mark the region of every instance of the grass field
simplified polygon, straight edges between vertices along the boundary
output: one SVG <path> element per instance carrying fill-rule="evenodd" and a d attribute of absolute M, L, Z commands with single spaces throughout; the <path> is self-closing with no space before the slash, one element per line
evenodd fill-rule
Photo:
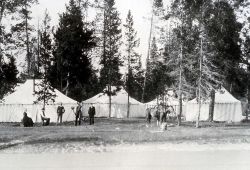
<path fill-rule="evenodd" d="M 127 120 L 113 119 L 99 119 L 101 118 L 95 120 L 95 125 L 89 126 L 87 122 L 80 126 L 75 127 L 73 122 L 68 122 L 58 126 L 52 124 L 51 126 L 43 127 L 39 124 L 36 124 L 35 127 L 29 128 L 20 127 L 13 123 L 3 124 L 0 125 L 0 152 L 20 150 L 22 148 L 28 148 L 29 152 L 40 152 L 52 150 L 60 151 L 63 149 L 66 153 L 67 149 L 73 151 L 86 151 L 86 148 L 93 148 L 96 152 L 101 148 L 108 146 L 112 146 L 146 144 L 191 144 L 205 145 L 218 144 L 246 144 L 250 143 L 250 126 L 246 123 L 233 124 L 201 122 L 201 128 L 195 128 L 195 124 L 191 122 L 184 122 L 182 126 L 178 127 L 173 123 L 168 122 L 169 128 L 165 131 L 161 131 L 159 126 L 158 128 L 154 121 L 151 126 L 147 127 L 144 119 L 131 119 Z"/>

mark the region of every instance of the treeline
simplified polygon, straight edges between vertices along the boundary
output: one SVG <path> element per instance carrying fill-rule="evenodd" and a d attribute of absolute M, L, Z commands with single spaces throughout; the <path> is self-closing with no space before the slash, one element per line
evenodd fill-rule
<path fill-rule="evenodd" d="M 202 0 L 173 0 L 171 4 L 166 4 L 161 0 L 154 0 L 152 6 L 152 12 L 150 36 L 148 55 L 143 57 L 146 58 L 146 68 L 142 67 L 142 57 L 138 52 L 140 41 L 135 30 L 132 11 L 128 11 L 126 22 L 122 24 L 119 12 L 115 5 L 115 0 L 97 0 L 93 1 L 77 0 L 70 0 L 64 12 L 60 15 L 57 27 L 51 27 L 49 14 L 46 10 L 37 30 L 30 23 L 31 6 L 39 2 L 35 0 L 18 0 L 14 2 L 6 0 L 0 3 L 0 99 L 7 93 L 11 91 L 18 81 L 23 81 L 28 78 L 42 78 L 44 84 L 49 84 L 76 100 L 81 101 L 93 96 L 106 88 L 106 93 L 112 95 L 111 86 L 124 86 L 130 95 L 140 101 L 147 102 L 163 94 L 168 89 L 174 89 L 181 102 L 183 97 L 188 98 L 198 97 L 199 101 L 210 96 L 216 90 L 223 86 L 238 98 L 248 98 L 250 89 L 249 76 L 249 48 L 250 44 L 249 32 L 249 22 L 239 23 L 236 14 L 249 5 L 248 1 Z M 15 64 L 20 56 L 25 56 L 26 63 L 23 67 L 23 71 L 19 75 Z M 88 16 L 88 8 L 95 8 L 96 16 L 92 21 Z M 3 20 L 11 16 L 15 21 L 13 25 L 4 25 Z M 42 86 L 46 89 L 49 86 Z"/>

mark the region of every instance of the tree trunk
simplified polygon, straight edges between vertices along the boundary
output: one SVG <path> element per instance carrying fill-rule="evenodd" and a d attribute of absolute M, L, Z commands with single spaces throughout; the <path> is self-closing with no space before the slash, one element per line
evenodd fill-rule
<path fill-rule="evenodd" d="M 179 104 L 179 108 L 177 116 L 178 126 L 182 125 L 181 124 L 182 107 L 182 67 L 183 51 L 183 46 L 181 42 L 181 46 L 180 61 L 180 66 L 179 70 L 180 68 L 179 79 L 179 89 L 178 96 Z"/>
<path fill-rule="evenodd" d="M 69 94 L 69 72 L 67 75 L 67 81 L 65 91 L 66 96 L 70 95 Z"/>
<path fill-rule="evenodd" d="M 36 74 L 39 74 L 40 70 L 39 66 L 40 60 L 40 30 L 39 25 L 39 21 L 38 19 L 38 23 L 37 38 L 37 62 L 36 60 L 37 64 L 37 67 L 34 67 L 38 70 L 36 70 Z"/>
<path fill-rule="evenodd" d="M 246 120 L 248 120 L 248 115 L 250 108 L 249 110 L 250 106 L 250 62 L 249 64 L 250 61 L 248 60 L 247 76 L 247 81 L 248 79 L 247 86 L 247 103 L 248 101 L 247 105 L 246 118 Z"/>
<path fill-rule="evenodd" d="M 109 119 L 111 116 L 111 85 L 109 83 L 108 87 L 109 101 Z"/>
<path fill-rule="evenodd" d="M 129 98 L 130 100 L 129 94 L 128 92 L 128 98 L 127 111 L 127 118 L 129 118 L 130 114 L 130 102 Z"/>
<path fill-rule="evenodd" d="M 210 98 L 209 109 L 209 121 L 212 122 L 213 120 L 214 113 L 215 99 L 215 90 L 213 89 L 210 94 Z"/>
<path fill-rule="evenodd" d="M 3 44 L 3 35 L 2 24 L 2 20 L 4 13 L 5 7 L 5 3 L 3 0 L 1 3 L 2 7 L 1 5 L 0 15 L 0 74 L 1 76 L 2 68 L 2 64 L 3 52 L 1 47 L 2 45 L 1 44 Z"/>
<path fill-rule="evenodd" d="M 127 94 L 128 92 L 127 101 L 127 118 L 129 118 L 130 114 L 130 96 L 129 98 L 130 90 L 130 82 L 128 81 L 130 81 L 129 77 L 130 73 L 129 75 L 130 66 L 128 66 L 128 70 L 127 83 Z"/>
<path fill-rule="evenodd" d="M 199 78 L 198 93 L 198 106 L 199 104 L 197 119 L 196 124 L 196 128 L 199 128 L 200 115 L 201 109 L 201 86 L 202 72 L 202 68 L 203 52 L 203 38 L 201 37 L 200 53 L 200 68 L 199 72 L 200 70 Z"/>
<path fill-rule="evenodd" d="M 151 21 L 150 32 L 148 45 L 148 49 L 146 63 L 146 67 L 143 86 L 142 98 L 141 102 L 144 103 L 145 101 L 145 92 L 147 77 L 148 69 L 148 65 L 150 54 L 151 44 L 151 40 L 153 25 L 153 13 L 152 11 Z"/>
<path fill-rule="evenodd" d="M 199 65 L 200 63 L 199 76 L 198 92 L 199 93 L 198 96 L 198 104 L 199 104 L 197 119 L 196 124 L 196 128 L 197 128 L 201 127 L 199 125 L 200 118 L 201 106 L 202 102 L 201 104 L 201 85 L 202 75 L 203 55 L 203 25 L 204 24 L 200 23 L 200 28 L 201 32 L 200 39 L 200 61 Z M 203 10 L 201 9 L 202 10 L 201 13 L 201 17 L 203 20 Z"/>
<path fill-rule="evenodd" d="M 31 62 L 31 59 L 29 45 L 29 41 L 28 26 L 28 12 L 25 17 L 25 26 L 26 40 L 26 44 L 27 60 L 27 73 L 29 77 L 31 72 L 31 69 L 30 71 L 31 65 L 30 66 Z M 25 5 L 25 9 L 27 12 L 27 0 L 26 0 Z"/>

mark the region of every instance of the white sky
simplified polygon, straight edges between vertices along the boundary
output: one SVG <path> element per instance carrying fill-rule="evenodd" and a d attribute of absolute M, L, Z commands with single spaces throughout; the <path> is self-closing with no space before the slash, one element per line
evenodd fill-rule
<path fill-rule="evenodd" d="M 115 0 L 116 4 L 116 6 L 120 14 L 120 18 L 122 19 L 122 24 L 124 24 L 129 9 L 130 9 L 134 18 L 134 23 L 135 29 L 137 32 L 138 38 L 140 38 L 140 46 L 138 50 L 139 53 L 142 54 L 142 63 L 144 64 L 145 62 L 148 48 L 148 44 L 150 25 L 151 8 L 152 4 L 152 0 Z M 52 19 L 52 23 L 51 24 L 56 26 L 58 24 L 58 20 L 59 18 L 58 14 L 64 12 L 65 10 L 65 4 L 69 2 L 69 0 L 39 0 L 39 4 L 32 7 L 32 11 L 33 11 L 32 15 L 33 19 L 33 24 L 37 27 L 38 18 L 41 21 L 43 18 L 45 9 L 47 8 Z M 164 0 L 166 6 L 166 3 L 172 1 L 170 0 Z M 245 14 L 249 17 L 249 13 Z M 239 18 L 243 16 L 238 16 Z M 243 17 L 244 19 L 247 17 Z M 250 11 L 249 9 L 248 12 Z"/>
<path fill-rule="evenodd" d="M 120 18 L 122 19 L 122 24 L 125 24 L 125 20 L 129 9 L 131 12 L 134 18 L 134 22 L 135 28 L 137 32 L 138 38 L 140 38 L 140 46 L 138 50 L 139 53 L 142 54 L 142 60 L 144 60 L 145 60 L 147 52 L 150 26 L 150 20 L 146 18 L 150 18 L 152 0 L 115 0 L 116 2 L 116 6 L 120 14 Z M 42 20 L 44 13 L 45 9 L 47 8 L 52 19 L 52 25 L 57 25 L 58 23 L 58 13 L 61 13 L 65 11 L 65 4 L 69 2 L 69 0 L 39 0 L 39 4 L 33 7 L 32 11 L 33 11 L 32 15 L 34 19 L 33 20 L 34 24 L 37 25 L 38 19 Z"/>

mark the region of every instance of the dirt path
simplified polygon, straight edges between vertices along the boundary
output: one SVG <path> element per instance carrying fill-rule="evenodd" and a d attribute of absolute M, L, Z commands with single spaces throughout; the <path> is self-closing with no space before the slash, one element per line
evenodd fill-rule
<path fill-rule="evenodd" d="M 165 169 L 174 170 L 237 170 L 248 170 L 250 165 L 249 159 L 250 153 L 249 151 L 232 150 L 204 151 L 173 151 L 158 149 L 153 150 L 145 148 L 147 149 L 137 151 L 135 150 L 120 150 L 112 152 L 92 153 L 66 154 L 3 154 L 5 155 L 0 154 L 0 169 L 9 170 L 25 169 L 26 170 L 79 170 L 85 169 L 92 170 L 115 170 L 119 169 L 123 170 L 167 170 Z"/>

